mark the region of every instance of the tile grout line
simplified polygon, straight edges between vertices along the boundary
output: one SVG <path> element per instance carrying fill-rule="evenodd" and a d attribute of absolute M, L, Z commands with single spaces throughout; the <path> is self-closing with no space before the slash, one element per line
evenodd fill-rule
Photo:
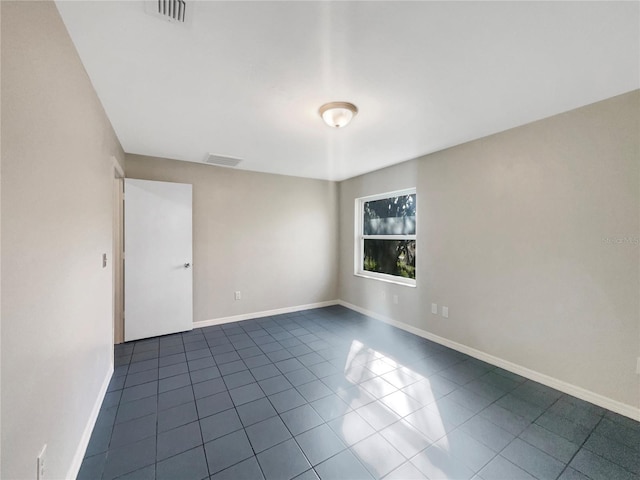
<path fill-rule="evenodd" d="M 303 406 L 308 405 L 323 421 L 322 423 L 304 431 L 299 433 L 298 436 L 308 432 L 312 430 L 321 426 L 327 426 L 331 432 L 335 434 L 331 428 L 326 420 L 322 417 L 320 415 L 316 410 L 311 404 L 312 402 L 306 401 L 307 399 L 298 391 L 297 387 L 317 380 L 321 382 L 322 384 L 326 386 L 320 377 L 319 379 L 314 373 L 315 380 L 312 380 L 303 384 L 297 386 L 292 384 L 292 390 L 294 390 L 305 399 L 306 402 L 306 403 L 282 412 L 278 412 L 278 411 L 273 404 L 269 398 L 269 396 L 266 397 L 276 412 L 278 417 L 288 430 L 291 437 L 294 441 L 309 464 L 310 468 L 295 476 L 301 475 L 309 470 L 313 470 L 316 475 L 320 478 L 320 476 L 316 469 L 317 465 L 313 465 L 312 461 L 308 457 L 304 450 L 296 438 L 296 434 L 294 436 L 290 429 L 284 421 L 281 416 L 284 413 L 294 410 Z M 351 446 L 347 445 L 343 443 L 345 447 L 338 452 L 325 459 L 318 463 L 319 465 L 344 452 L 351 449 Z M 368 472 L 368 470 L 356 456 L 356 460 L 362 465 L 364 469 Z M 272 448 L 285 442 L 290 439 L 288 439 L 269 448 Z M 285 374 L 280 370 L 280 374 L 286 378 Z M 307 366 L 303 364 L 303 367 L 308 370 Z M 333 395 L 337 394 L 330 389 Z M 305 327 L 299 324 L 301 328 Z M 312 352 L 318 352 L 312 349 Z M 303 342 L 304 346 L 307 344 Z M 297 358 L 296 356 L 291 358 Z M 283 346 L 286 350 L 287 348 Z"/>
<path fill-rule="evenodd" d="M 190 384 L 190 385 L 194 400 L 194 405 L 196 412 L 196 420 L 198 424 L 198 429 L 200 432 L 200 438 L 202 442 L 201 447 L 204 455 L 205 463 L 207 471 L 207 480 L 212 475 L 210 471 L 208 458 L 201 426 L 200 421 L 200 416 L 199 411 L 197 405 L 197 401 L 193 384 L 191 376 L 191 371 L 189 368 L 189 362 L 186 349 L 186 345 L 184 341 L 184 336 L 181 335 L 183 346 L 185 353 L 185 357 Z M 156 468 L 156 479 L 157 477 L 157 466 Z M 205 338 L 205 342 L 209 345 Z"/>
<path fill-rule="evenodd" d="M 253 446 L 251 443 L 250 439 L 247 434 L 246 429 L 244 425 L 237 409 L 238 406 L 235 403 L 233 399 L 230 394 L 230 390 L 227 386 L 225 381 L 224 380 L 224 374 L 223 376 L 221 371 L 221 379 L 226 388 L 232 403 L 233 407 L 232 407 L 237 416 L 240 421 L 241 428 L 252 450 L 253 454 L 253 458 L 255 458 L 256 462 L 257 463 L 263 477 L 266 478 L 266 477 L 262 468 L 257 458 L 257 455 Z M 213 474 L 209 471 L 209 475 L 211 476 L 216 475 L 227 470 L 228 469 L 233 467 L 249 459 L 250 458 L 247 458 L 233 464 Z M 231 341 L 230 343 L 234 348 L 234 352 L 238 353 L 237 352 L 237 350 Z M 214 361 L 219 370 L 219 366 L 217 363 L 214 357 Z M 230 434 L 241 431 L 239 429 L 235 431 L 228 434 Z M 220 438 L 224 437 L 224 435 L 221 437 L 219 437 L 213 440 L 210 441 L 213 441 L 218 440 L 218 438 Z M 261 388 L 259 384 L 258 384 L 256 379 L 256 382 L 255 382 L 258 386 L 258 388 Z M 223 333 L 227 339 L 228 340 L 226 333 L 225 334 L 223 330 Z M 247 371 L 251 372 L 250 371 L 247 366 Z M 230 409 L 226 409 L 228 410 L 223 410 L 225 411 L 232 410 Z M 205 455 L 206 453 L 206 448 L 205 450 Z M 240 372 L 236 372 L 234 373 L 238 373 Z M 250 403 L 252 402 L 248 402 L 246 403 Z M 246 367 L 246 362 L 245 365 Z M 263 393 L 264 395 L 264 390 Z M 218 412 L 221 413 L 223 412 Z"/>
<path fill-rule="evenodd" d="M 566 464 L 562 471 L 560 473 L 557 478 L 560 478 L 567 468 L 569 468 L 570 464 L 582 449 L 598 426 L 599 426 L 602 421 L 604 417 L 604 412 L 598 421 L 591 430 L 579 447 Z"/>

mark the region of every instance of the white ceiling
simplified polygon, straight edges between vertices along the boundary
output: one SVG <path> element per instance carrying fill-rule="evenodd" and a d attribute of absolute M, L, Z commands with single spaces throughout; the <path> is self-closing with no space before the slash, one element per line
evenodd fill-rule
<path fill-rule="evenodd" d="M 146 13 L 143 1 L 57 1 L 57 6 L 125 152 L 200 162 L 210 153 L 244 159 L 237 168 L 338 181 L 617 95 L 640 87 L 640 2 L 242 2 L 187 2 L 190 21 L 183 25 L 170 23 Z M 327 101 L 350 101 L 361 111 L 349 126 L 337 131 L 324 125 L 317 109 Z"/>

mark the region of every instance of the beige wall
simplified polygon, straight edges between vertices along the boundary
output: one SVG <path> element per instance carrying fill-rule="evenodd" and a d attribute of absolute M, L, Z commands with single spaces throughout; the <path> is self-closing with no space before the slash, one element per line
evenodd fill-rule
<path fill-rule="evenodd" d="M 133 178 L 193 184 L 193 240 L 194 322 L 332 300 L 337 298 L 337 185 L 333 182 L 259 173 L 164 159 L 127 155 L 126 177 Z M 234 291 L 242 291 L 242 300 L 234 301 Z"/>
<path fill-rule="evenodd" d="M 2 2 L 1 22 L 2 176 L 1 180 L 2 280 L 2 469 L 0 477 L 9 479 L 36 478 L 36 456 L 47 443 L 47 478 L 63 478 L 74 474 L 74 457 L 81 448 L 81 440 L 102 386 L 112 366 L 112 270 L 101 266 L 101 256 L 104 251 L 111 259 L 112 233 L 112 155 L 124 162 L 124 155 L 53 2 Z"/>
<path fill-rule="evenodd" d="M 640 350 L 639 266 L 640 206 L 640 92 L 636 91 L 428 156 L 340 183 L 340 262 L 339 289 L 342 300 L 637 408 L 640 402 L 640 382 L 635 370 Z M 353 276 L 354 199 L 364 195 L 416 186 L 418 199 L 417 288 L 408 288 Z M 430 313 L 431 302 L 450 307 L 448 320 Z M 392 293 L 399 295 L 399 305 L 391 304 Z"/>

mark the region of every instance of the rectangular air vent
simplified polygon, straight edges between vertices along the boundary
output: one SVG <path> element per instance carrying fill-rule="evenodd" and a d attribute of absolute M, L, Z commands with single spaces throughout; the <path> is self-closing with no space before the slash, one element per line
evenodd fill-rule
<path fill-rule="evenodd" d="M 229 167 L 236 167 L 242 160 L 237 158 L 222 156 L 211 154 L 209 154 L 205 161 L 205 163 L 213 165 Z"/>
<path fill-rule="evenodd" d="M 186 18 L 186 4 L 185 0 L 156 0 L 150 1 L 145 2 L 145 8 L 148 13 L 158 16 L 170 22 L 185 23 Z"/>

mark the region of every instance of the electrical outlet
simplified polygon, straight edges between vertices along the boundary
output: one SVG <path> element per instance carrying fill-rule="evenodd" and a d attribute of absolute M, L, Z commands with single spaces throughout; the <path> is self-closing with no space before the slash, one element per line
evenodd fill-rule
<path fill-rule="evenodd" d="M 235 291 L 235 295 L 234 296 L 235 300 L 241 300 L 241 292 L 239 291 Z"/>
<path fill-rule="evenodd" d="M 45 444 L 37 458 L 37 480 L 45 480 L 46 452 L 47 445 Z"/>
<path fill-rule="evenodd" d="M 442 310 L 442 317 L 447 318 L 449 317 L 449 312 L 448 308 L 449 307 L 443 306 L 441 312 Z"/>
<path fill-rule="evenodd" d="M 438 305 L 434 303 L 432 303 L 431 306 L 431 313 L 437 315 L 438 313 Z"/>
<path fill-rule="evenodd" d="M 398 295 L 393 295 L 393 303 L 398 305 L 399 301 Z"/>

